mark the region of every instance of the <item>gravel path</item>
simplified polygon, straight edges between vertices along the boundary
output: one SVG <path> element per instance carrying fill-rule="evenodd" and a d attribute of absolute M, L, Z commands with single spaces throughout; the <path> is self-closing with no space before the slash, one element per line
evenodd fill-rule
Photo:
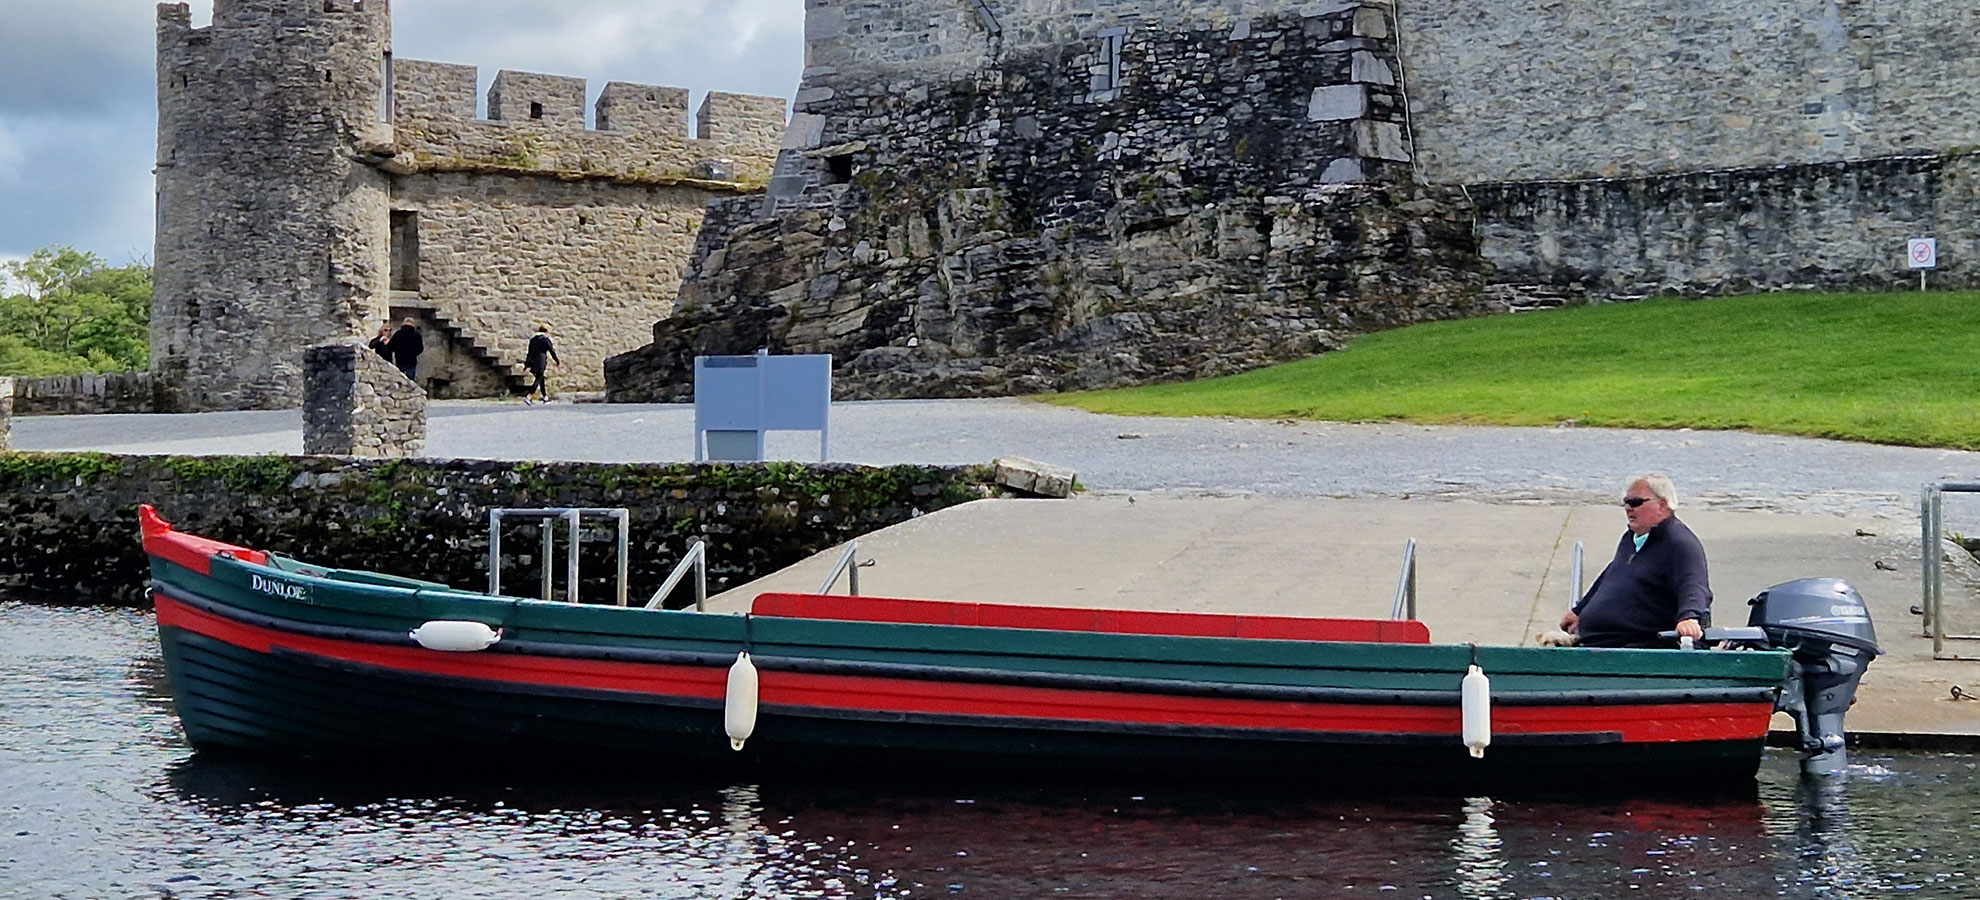
<path fill-rule="evenodd" d="M 1671 474 L 1687 502 L 1718 507 L 1915 517 L 1919 487 L 1928 480 L 1980 478 L 1980 453 L 1885 446 L 1729 432 L 1434 426 L 1104 416 L 1016 399 L 848 402 L 833 407 L 831 459 L 858 463 L 972 463 L 1012 454 L 1072 467 L 1093 490 L 1252 493 L 1286 496 L 1384 497 L 1433 496 L 1500 501 L 1602 501 L 1621 492 L 1620 480 L 1637 471 L 1660 470 Z M 429 451 L 433 456 L 600 461 L 680 461 L 692 458 L 692 408 L 684 405 L 555 404 L 529 407 L 495 402 L 439 402 L 430 409 Z M 210 454 L 300 453 L 300 414 L 292 410 L 165 416 L 24 417 L 14 420 L 14 444 L 18 449 Z M 817 459 L 816 435 L 775 432 L 768 443 L 775 458 Z M 1948 498 L 1949 519 L 1964 521 L 1963 496 Z"/>

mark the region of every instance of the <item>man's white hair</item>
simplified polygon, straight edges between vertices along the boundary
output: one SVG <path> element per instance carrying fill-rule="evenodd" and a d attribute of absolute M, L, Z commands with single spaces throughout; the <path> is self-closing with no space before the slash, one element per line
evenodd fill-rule
<path fill-rule="evenodd" d="M 1639 484 L 1643 485 L 1656 497 L 1664 501 L 1667 506 L 1674 509 L 1678 504 L 1678 495 L 1674 485 L 1669 477 L 1660 473 L 1645 473 L 1630 477 L 1625 485 L 1625 493 L 1631 488 Z"/>

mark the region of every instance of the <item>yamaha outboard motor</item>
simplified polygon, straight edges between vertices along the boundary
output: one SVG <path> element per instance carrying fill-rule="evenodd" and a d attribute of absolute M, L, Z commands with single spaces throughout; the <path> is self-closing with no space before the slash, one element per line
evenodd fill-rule
<path fill-rule="evenodd" d="M 1761 628 L 1772 646 L 1792 652 L 1787 682 L 1775 707 L 1795 718 L 1803 752 L 1802 772 L 1823 775 L 1839 772 L 1846 764 L 1843 716 L 1854 701 L 1857 685 L 1869 661 L 1881 653 L 1867 608 L 1855 588 L 1839 578 L 1818 578 L 1793 581 L 1771 587 L 1751 599 L 1748 625 Z"/>

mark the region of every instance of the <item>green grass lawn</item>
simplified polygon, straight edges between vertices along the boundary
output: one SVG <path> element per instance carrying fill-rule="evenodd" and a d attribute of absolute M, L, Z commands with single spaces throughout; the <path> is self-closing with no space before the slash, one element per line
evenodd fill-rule
<path fill-rule="evenodd" d="M 1551 426 L 1568 420 L 1585 426 L 1734 429 L 1900 444 L 1980 449 L 1980 292 L 1883 294 L 1773 294 L 1703 300 L 1661 299 L 1425 324 L 1357 338 L 1343 351 L 1228 377 L 1178 384 L 1056 395 L 1044 400 L 1102 413 Z"/>

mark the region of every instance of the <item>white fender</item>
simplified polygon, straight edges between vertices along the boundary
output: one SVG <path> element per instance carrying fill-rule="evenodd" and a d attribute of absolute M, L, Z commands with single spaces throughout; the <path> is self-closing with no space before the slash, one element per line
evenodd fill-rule
<path fill-rule="evenodd" d="M 422 647 L 433 650 L 457 652 L 469 652 L 483 650 L 501 640 L 501 631 L 480 622 L 456 620 L 436 620 L 426 622 L 410 632 L 409 636 Z"/>
<path fill-rule="evenodd" d="M 1461 680 L 1461 701 L 1463 742 L 1473 757 L 1481 758 L 1491 741 L 1490 684 L 1489 679 L 1475 663 Z"/>
<path fill-rule="evenodd" d="M 740 652 L 728 673 L 724 715 L 725 731 L 734 750 L 740 751 L 753 732 L 756 723 L 759 693 L 759 675 L 747 652 Z"/>

